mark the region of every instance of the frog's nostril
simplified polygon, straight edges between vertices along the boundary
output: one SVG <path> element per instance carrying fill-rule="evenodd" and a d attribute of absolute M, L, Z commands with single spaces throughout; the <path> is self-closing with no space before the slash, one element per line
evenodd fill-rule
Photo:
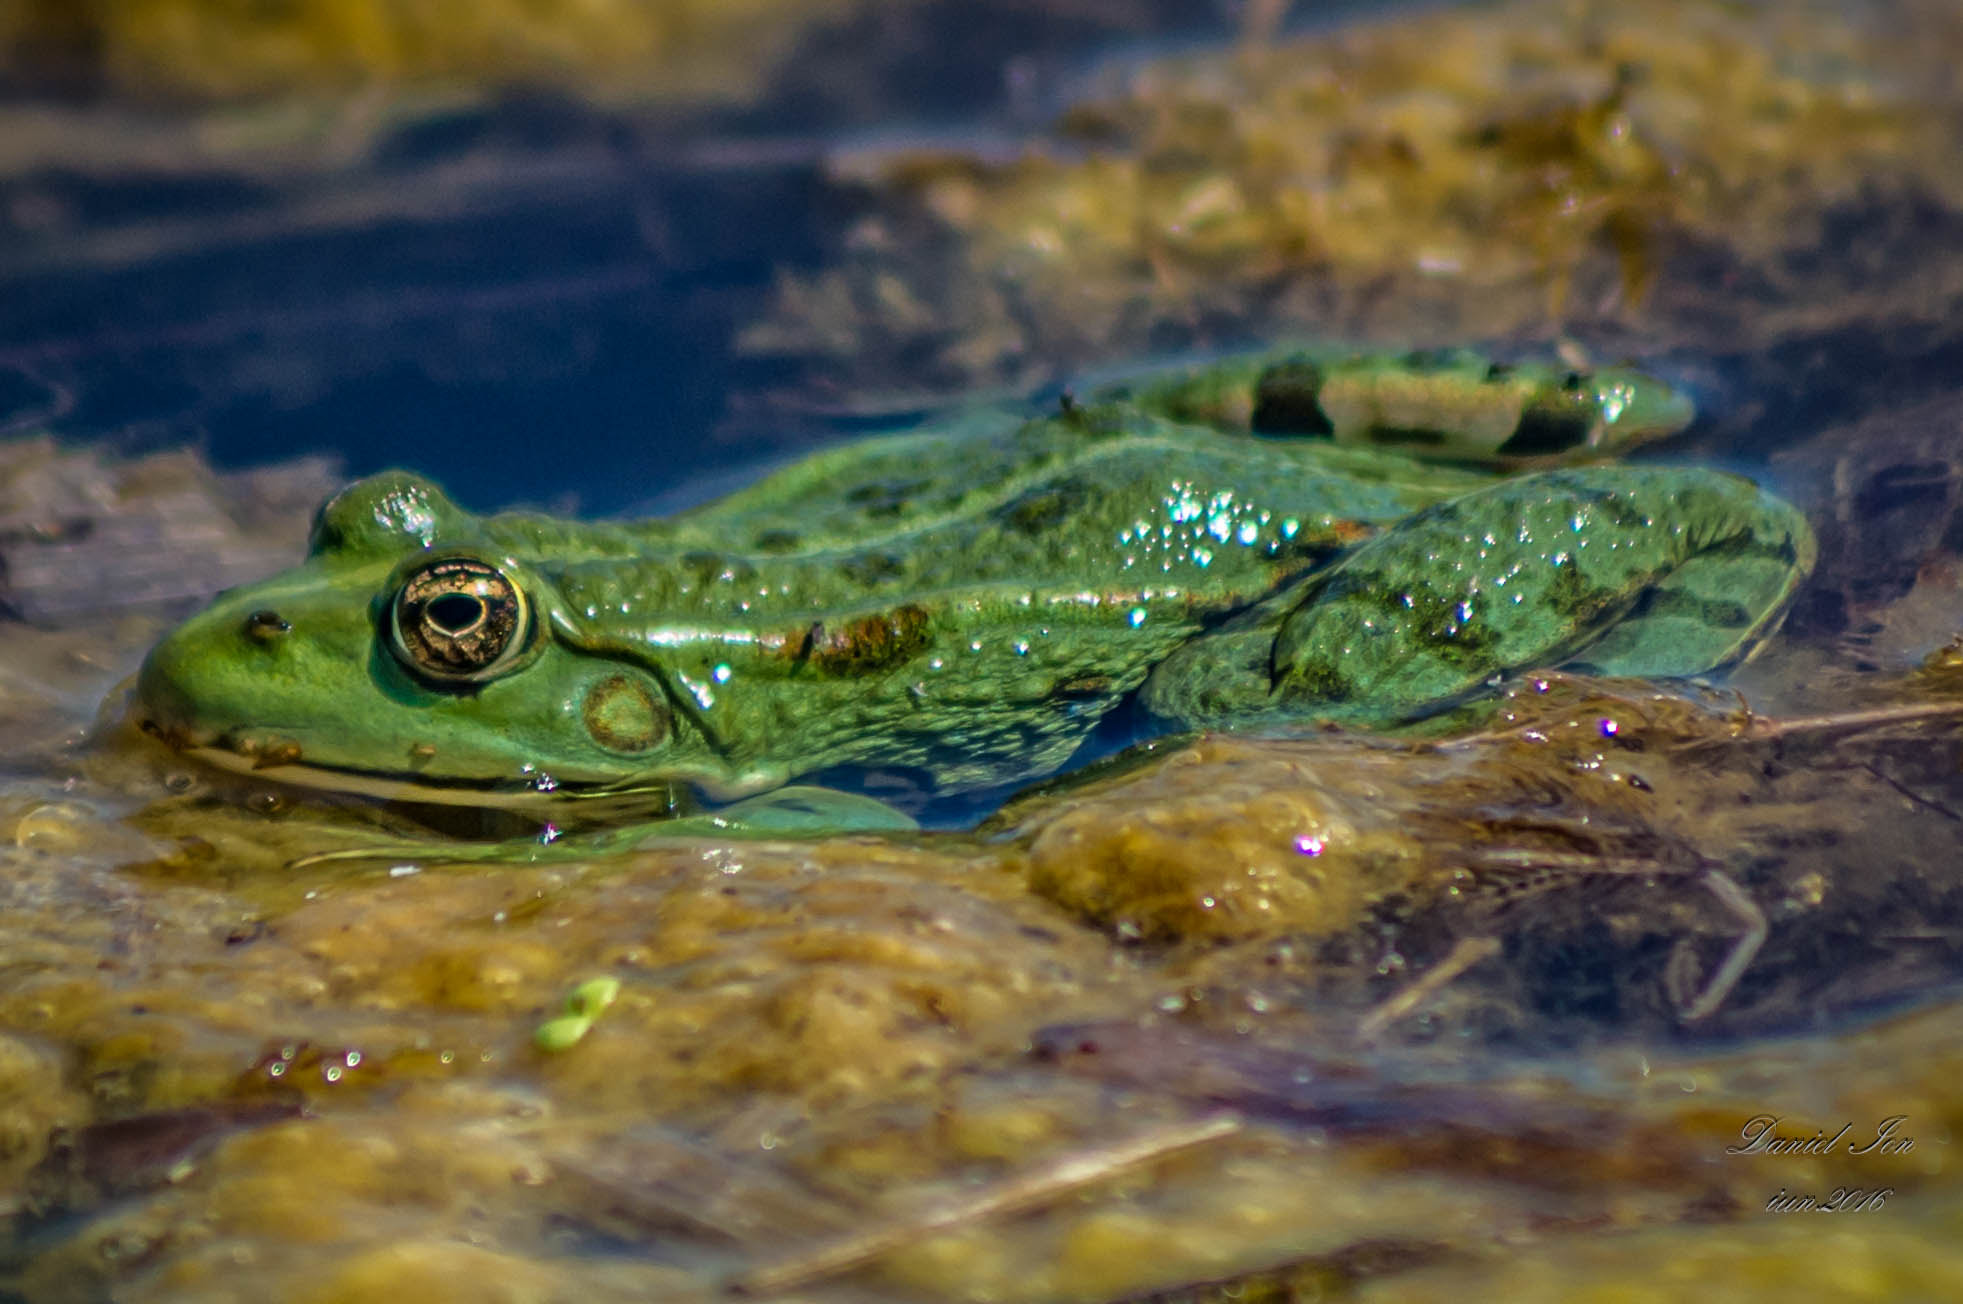
<path fill-rule="evenodd" d="M 250 761 L 253 769 L 262 769 L 298 763 L 304 751 L 296 740 L 275 735 L 234 732 L 217 738 L 215 746 Z"/>
<path fill-rule="evenodd" d="M 272 643 L 291 631 L 291 625 L 272 609 L 260 609 L 253 611 L 245 620 L 244 631 L 247 637 L 261 643 Z"/>

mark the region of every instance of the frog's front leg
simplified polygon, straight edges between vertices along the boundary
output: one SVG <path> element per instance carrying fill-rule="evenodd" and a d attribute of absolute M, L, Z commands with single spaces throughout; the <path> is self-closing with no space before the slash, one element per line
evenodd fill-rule
<path fill-rule="evenodd" d="M 1427 715 L 1458 701 L 1502 672 L 1537 666 L 1576 665 L 1599 673 L 1656 676 L 1699 674 L 1747 656 L 1773 629 L 1815 558 L 1812 534 L 1800 512 L 1739 477 L 1712 472 L 1620 467 L 1556 471 L 1511 479 L 1432 507 L 1382 533 L 1335 566 L 1261 606 L 1250 618 L 1181 648 L 1155 671 L 1142 696 L 1154 714 L 1189 725 L 1284 717 L 1323 718 L 1381 727 Z"/>

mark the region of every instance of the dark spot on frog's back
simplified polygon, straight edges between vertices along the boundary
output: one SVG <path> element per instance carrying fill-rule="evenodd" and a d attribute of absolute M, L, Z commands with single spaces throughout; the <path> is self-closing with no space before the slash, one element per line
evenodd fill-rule
<path fill-rule="evenodd" d="M 935 488 L 932 483 L 925 481 L 902 482 L 892 481 L 874 481 L 855 487 L 844 495 L 846 501 L 860 507 L 865 517 L 873 521 L 890 521 L 898 518 L 924 494 Z"/>
<path fill-rule="evenodd" d="M 801 651 L 810 664 L 826 674 L 841 676 L 871 675 L 906 663 L 931 644 L 930 619 L 923 607 L 909 604 L 891 610 L 858 617 L 833 627 L 823 622 L 814 623 L 808 631 Z"/>
<path fill-rule="evenodd" d="M 247 617 L 244 628 L 245 635 L 255 642 L 268 645 L 276 643 L 285 635 L 291 632 L 291 624 L 279 616 L 277 612 L 269 609 L 258 609 Z"/>
<path fill-rule="evenodd" d="M 1560 453 L 1582 446 L 1592 431 L 1594 413 L 1580 402 L 1563 397 L 1538 400 L 1524 411 L 1513 433 L 1495 451 L 1499 456 L 1524 457 Z"/>
<path fill-rule="evenodd" d="M 906 573 L 906 568 L 901 559 L 891 554 L 875 552 L 861 552 L 843 559 L 835 566 L 837 572 L 862 589 L 896 581 Z"/>
<path fill-rule="evenodd" d="M 767 554 L 776 555 L 792 552 L 800 546 L 801 536 L 794 531 L 781 529 L 771 529 L 759 533 L 755 538 L 753 544 L 756 551 Z"/>
<path fill-rule="evenodd" d="M 1257 382 L 1250 428 L 1255 434 L 1272 435 L 1325 436 L 1333 435 L 1333 425 L 1321 408 L 1318 398 L 1325 378 L 1322 371 L 1312 360 L 1301 358 L 1280 362 L 1262 373 Z"/>
<path fill-rule="evenodd" d="M 1582 373 L 1571 371 L 1564 376 L 1558 387 L 1544 389 L 1526 407 L 1513 433 L 1496 451 L 1501 456 L 1536 456 L 1564 452 L 1585 445 L 1598 417 L 1597 404 L 1587 391 L 1588 377 Z"/>
<path fill-rule="evenodd" d="M 1026 536 L 1040 535 L 1056 528 L 1077 514 L 1089 500 L 1089 487 L 1080 480 L 1073 478 L 1034 488 L 998 508 L 994 514 L 997 520 L 1010 530 Z"/>
<path fill-rule="evenodd" d="M 744 559 L 706 551 L 690 551 L 679 559 L 681 565 L 691 571 L 697 584 L 705 586 L 726 579 L 731 582 L 747 582 L 756 576 L 756 568 Z"/>
<path fill-rule="evenodd" d="M 1453 348 L 1415 349 L 1406 353 L 1401 360 L 1404 369 L 1415 374 L 1429 375 L 1460 370 L 1465 366 L 1469 356 L 1465 350 Z"/>

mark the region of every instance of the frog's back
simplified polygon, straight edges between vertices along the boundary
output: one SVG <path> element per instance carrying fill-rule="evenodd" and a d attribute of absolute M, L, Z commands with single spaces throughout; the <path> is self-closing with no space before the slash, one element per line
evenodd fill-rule
<path fill-rule="evenodd" d="M 569 572 L 611 570 L 621 583 L 668 612 L 715 615 L 714 578 L 733 569 L 752 587 L 737 614 L 751 618 L 760 608 L 823 609 L 954 587 L 1010 582 L 1038 592 L 1145 583 L 1178 588 L 1210 608 L 1237 605 L 1429 503 L 1486 483 L 1490 476 L 1421 465 L 1401 456 L 1317 441 L 1265 439 L 1165 421 L 1123 406 L 1105 405 L 1021 422 L 1000 415 L 853 443 L 811 457 L 723 500 L 668 520 L 619 527 L 584 550 L 555 545 L 537 551 L 567 560 Z"/>

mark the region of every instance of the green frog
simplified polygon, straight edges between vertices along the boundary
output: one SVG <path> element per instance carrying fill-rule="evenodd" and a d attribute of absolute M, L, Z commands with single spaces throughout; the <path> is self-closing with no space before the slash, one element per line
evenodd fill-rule
<path fill-rule="evenodd" d="M 1154 371 L 1105 385 L 1035 417 L 988 411 L 823 450 L 725 498 L 662 520 L 578 522 L 533 513 L 470 514 L 423 476 L 395 470 L 356 482 L 322 506 L 303 565 L 227 594 L 162 640 L 142 665 L 135 710 L 146 728 L 204 759 L 279 780 L 421 802 L 575 810 L 578 802 L 692 791 L 711 802 L 748 802 L 758 828 L 888 827 L 886 807 L 789 786 L 815 775 L 898 774 L 940 797 L 1056 772 L 1123 712 L 1134 733 L 1304 720 L 1372 730 L 1402 728 L 1474 699 L 1515 669 L 1563 665 L 1638 676 L 1698 675 L 1740 660 L 1772 630 L 1815 557 L 1811 531 L 1798 511 L 1743 478 L 1705 470 L 1602 464 L 1624 449 L 1683 427 L 1691 405 L 1661 382 L 1629 370 L 1502 364 L 1465 351 L 1395 355 L 1285 349 Z"/>

